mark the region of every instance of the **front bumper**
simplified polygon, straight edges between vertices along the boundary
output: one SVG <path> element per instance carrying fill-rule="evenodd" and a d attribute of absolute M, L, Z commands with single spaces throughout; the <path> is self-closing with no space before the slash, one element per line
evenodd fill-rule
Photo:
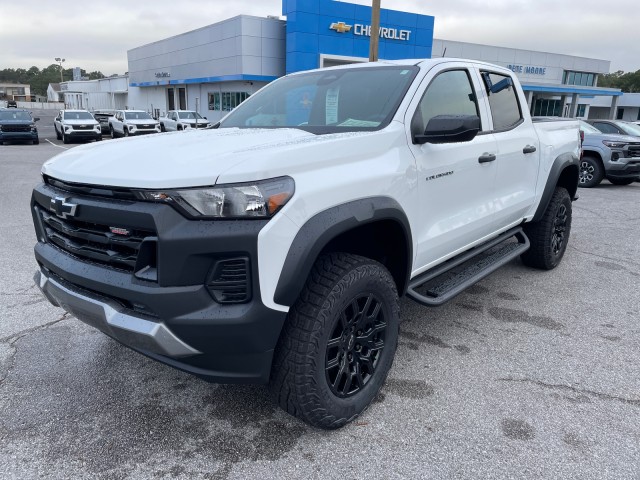
<path fill-rule="evenodd" d="M 618 164 L 615 162 L 610 162 L 609 166 L 606 172 L 606 176 L 619 179 L 624 179 L 633 178 L 640 179 L 640 157 L 635 157 L 629 160 L 626 164 Z"/>
<path fill-rule="evenodd" d="M 65 130 L 65 135 L 74 140 L 87 139 L 97 139 L 102 137 L 102 130 L 98 131 L 94 130 L 75 130 Z"/>
<path fill-rule="evenodd" d="M 0 132 L 0 142 L 3 141 L 38 141 L 38 131 L 32 132 L 34 131 L 22 132 L 8 132 L 2 131 L 4 132 Z"/>
<path fill-rule="evenodd" d="M 273 353 L 287 314 L 267 308 L 261 301 L 257 253 L 257 235 L 267 221 L 189 221 L 170 206 L 144 202 L 134 202 L 87 196 L 41 184 L 33 191 L 32 212 L 38 240 L 34 250 L 40 269 L 36 274 L 36 282 L 48 299 L 55 305 L 60 306 L 82 321 L 99 329 L 125 345 L 152 358 L 210 381 L 221 383 L 266 383 L 269 377 Z M 125 229 L 143 228 L 156 234 L 145 245 L 152 245 L 146 252 L 152 257 L 157 254 L 154 269 L 143 268 L 139 261 L 129 272 L 120 265 L 107 265 L 100 257 L 84 258 L 82 248 L 73 253 L 51 239 L 51 226 L 43 220 L 44 211 L 55 220 L 73 226 L 69 219 L 63 221 L 50 210 L 52 200 L 62 196 L 67 203 L 77 205 L 72 221 L 84 232 L 98 224 L 112 225 Z M 250 295 L 245 303 L 218 303 L 210 288 L 211 272 L 220 260 L 230 257 L 247 257 Z M 80 240 L 74 241 L 69 248 L 77 248 Z M 77 234 L 96 236 L 93 232 Z"/>

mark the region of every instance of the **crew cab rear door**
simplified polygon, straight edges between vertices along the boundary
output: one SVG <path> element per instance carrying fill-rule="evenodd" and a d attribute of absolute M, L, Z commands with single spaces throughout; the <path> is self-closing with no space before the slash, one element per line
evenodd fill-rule
<path fill-rule="evenodd" d="M 434 67 L 427 73 L 407 112 L 405 123 L 410 130 L 409 147 L 416 160 L 418 184 L 420 215 L 411 221 L 413 234 L 417 244 L 413 275 L 419 274 L 435 262 L 441 261 L 492 233 L 494 207 L 493 203 L 497 148 L 495 140 L 490 131 L 486 106 L 478 102 L 478 94 L 482 86 L 468 64 L 461 62 L 448 62 Z M 422 134 L 431 119 L 440 115 L 475 115 L 480 117 L 481 131 L 470 141 L 451 143 L 430 143 L 418 144 L 415 140 L 415 134 Z"/>
<path fill-rule="evenodd" d="M 495 186 L 495 214 L 496 228 L 501 229 L 520 223 L 530 209 L 535 199 L 537 178 L 540 161 L 540 146 L 538 136 L 527 110 L 526 100 L 518 83 L 510 74 L 484 68 L 479 70 L 484 90 L 483 98 L 490 113 L 491 129 L 497 143 L 497 170 Z"/>

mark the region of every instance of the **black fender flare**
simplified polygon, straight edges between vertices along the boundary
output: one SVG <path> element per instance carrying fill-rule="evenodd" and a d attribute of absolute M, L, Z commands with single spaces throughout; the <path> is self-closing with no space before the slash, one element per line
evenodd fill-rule
<path fill-rule="evenodd" d="M 399 203 L 390 197 L 377 196 L 357 200 L 338 205 L 318 213 L 309 219 L 300 229 L 296 235 L 290 247 L 278 281 L 274 295 L 274 301 L 281 305 L 292 306 L 298 297 L 318 256 L 331 240 L 348 231 L 367 224 L 382 220 L 392 220 L 399 224 L 405 236 L 406 246 L 407 277 L 404 283 L 404 291 L 410 278 L 413 256 L 413 247 L 410 224 L 406 215 Z M 404 295 L 403 291 L 398 294 Z"/>
<path fill-rule="evenodd" d="M 531 222 L 539 221 L 545 212 L 562 174 L 568 169 L 575 170 L 575 174 L 571 172 L 566 186 L 573 201 L 577 199 L 577 191 L 579 179 L 579 159 L 574 153 L 564 153 L 557 157 L 550 169 L 540 202 Z"/>

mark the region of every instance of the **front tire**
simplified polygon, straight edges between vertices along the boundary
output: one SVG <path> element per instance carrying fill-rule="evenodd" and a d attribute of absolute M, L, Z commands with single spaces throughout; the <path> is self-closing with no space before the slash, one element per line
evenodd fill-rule
<path fill-rule="evenodd" d="M 394 281 L 387 269 L 379 263 L 364 257 L 342 253 L 322 255 L 316 262 L 298 299 L 290 311 L 276 349 L 271 376 L 270 389 L 276 403 L 287 412 L 316 427 L 327 429 L 338 428 L 353 420 L 367 408 L 383 385 L 393 361 L 397 345 L 399 318 L 398 295 Z"/>
<path fill-rule="evenodd" d="M 584 156 L 580 161 L 579 180 L 579 186 L 585 188 L 591 188 L 597 186 L 602 180 L 604 176 L 604 169 L 600 161 L 596 157 L 588 156 Z"/>
<path fill-rule="evenodd" d="M 112 139 L 115 139 L 116 137 L 115 132 L 113 126 L 111 126 L 109 127 L 110 131 L 110 134 Z"/>
<path fill-rule="evenodd" d="M 64 131 L 62 131 L 61 136 L 62 136 L 62 140 L 63 144 L 69 144 L 70 140 L 68 136 L 66 135 Z"/>
<path fill-rule="evenodd" d="M 540 220 L 536 222 L 525 224 L 524 231 L 530 240 L 531 246 L 525 253 L 521 255 L 521 259 L 525 265 L 544 270 L 551 270 L 559 264 L 566 250 L 571 229 L 572 211 L 571 199 L 567 190 L 557 186 L 545 212 Z"/>
<path fill-rule="evenodd" d="M 57 128 L 58 127 L 54 127 L 56 135 L 57 140 L 61 140 L 62 138 L 61 134 L 60 133 Z"/>
<path fill-rule="evenodd" d="M 127 128 L 124 128 L 123 131 L 124 137 L 129 137 L 129 132 Z"/>

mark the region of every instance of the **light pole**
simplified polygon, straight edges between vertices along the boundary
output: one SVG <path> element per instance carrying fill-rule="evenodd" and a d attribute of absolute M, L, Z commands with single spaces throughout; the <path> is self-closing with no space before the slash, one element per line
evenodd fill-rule
<path fill-rule="evenodd" d="M 369 62 L 377 62 L 378 60 L 379 29 L 380 23 L 380 14 L 381 0 L 372 0 L 372 6 L 371 29 L 370 39 Z"/>
<path fill-rule="evenodd" d="M 62 63 L 66 61 L 65 60 L 64 58 L 56 57 L 55 60 L 59 64 L 60 68 L 60 70 L 61 84 L 63 81 L 63 72 Z"/>

